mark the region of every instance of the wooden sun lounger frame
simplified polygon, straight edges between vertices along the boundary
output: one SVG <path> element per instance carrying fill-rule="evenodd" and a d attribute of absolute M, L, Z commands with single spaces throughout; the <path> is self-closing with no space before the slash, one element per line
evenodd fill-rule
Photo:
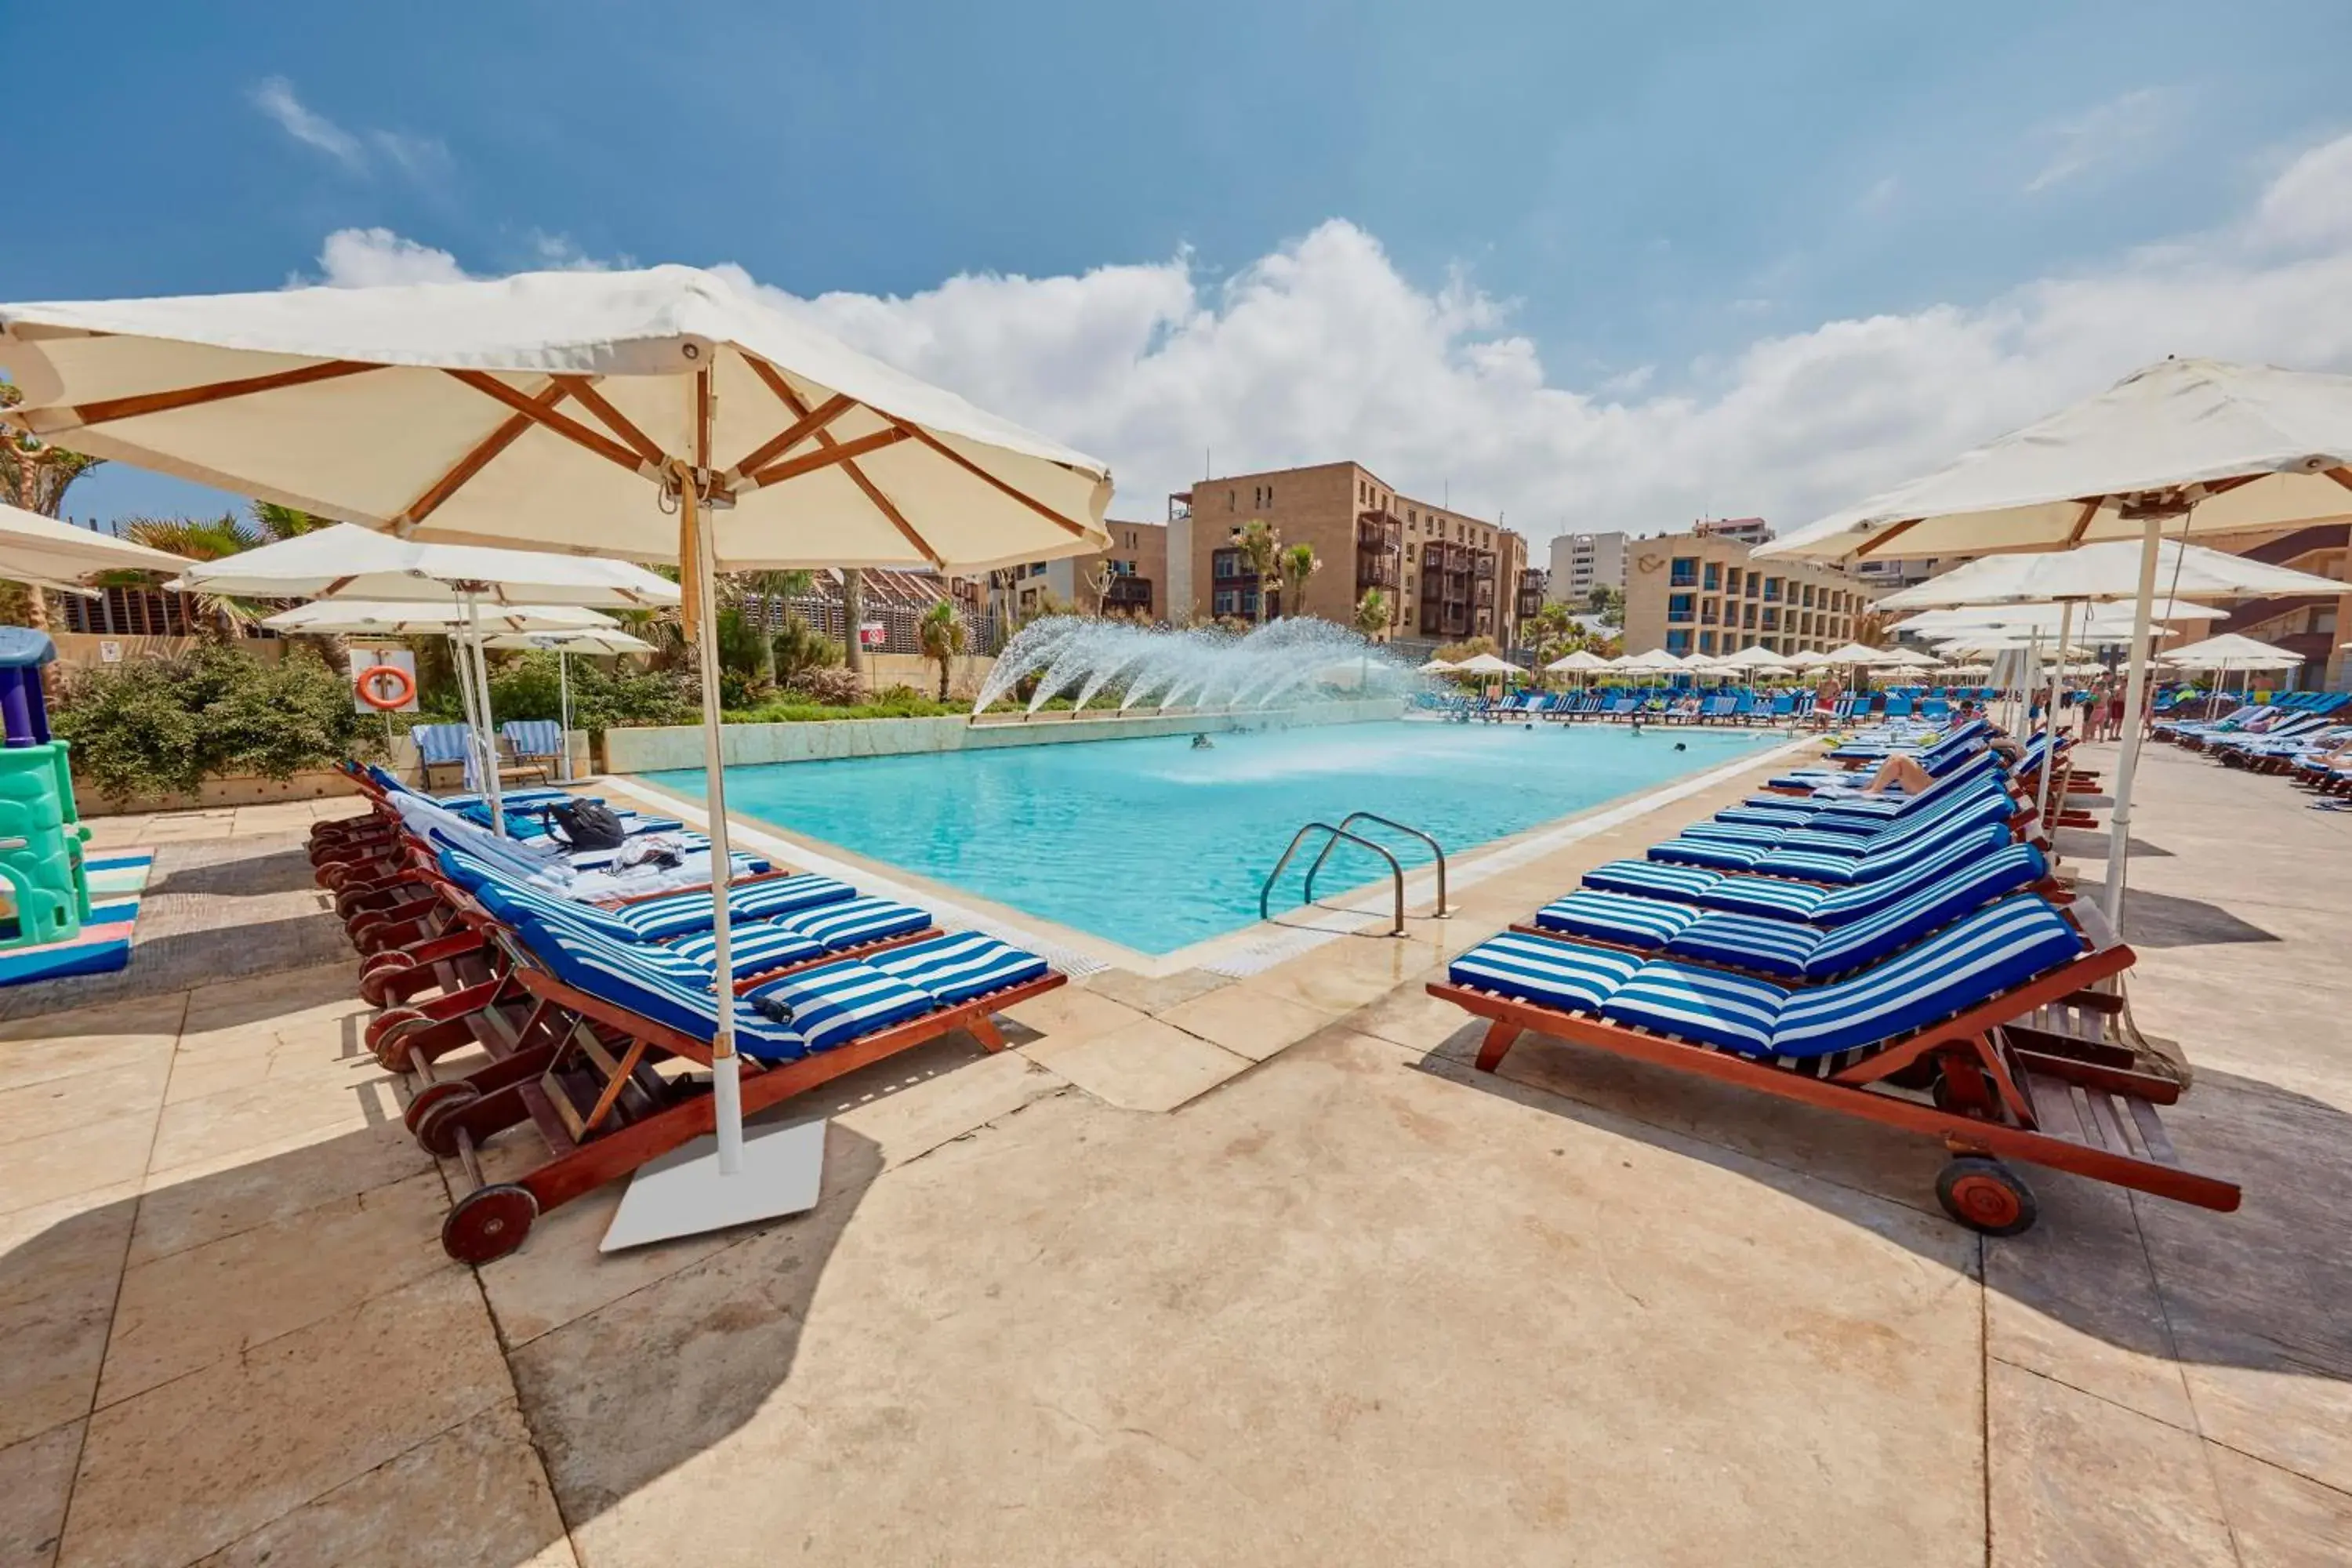
<path fill-rule="evenodd" d="M 713 1131 L 713 1098 L 652 1071 L 658 1056 L 709 1068 L 709 1043 L 571 986 L 535 963 L 512 932 L 489 921 L 492 973 L 476 984 L 480 1006 L 441 1024 L 464 1026 L 492 1059 L 460 1078 L 434 1079 L 428 1063 L 444 1050 L 411 1052 L 410 1068 L 425 1080 L 406 1108 L 405 1122 L 429 1153 L 458 1161 L 473 1186 L 457 1199 L 442 1226 L 443 1247 L 457 1261 L 480 1264 L 520 1247 L 537 1216 Z M 872 1063 L 962 1028 L 993 1054 L 1008 1045 L 992 1015 L 1067 983 L 1056 971 L 864 1035 L 827 1050 L 770 1067 L 744 1056 L 741 1110 L 749 1117 Z M 528 1171 L 499 1182 L 486 1181 L 476 1152 L 482 1141 L 527 1121 L 546 1139 L 551 1157 Z M 594 1103 L 582 1107 L 561 1082 L 575 1054 L 604 1077 Z M 857 950 L 866 953 L 919 941 L 932 931 L 887 940 Z M 858 955 L 842 952 L 796 967 L 812 967 Z"/>
<path fill-rule="evenodd" d="M 2233 1183 L 2182 1168 L 2154 1108 L 2177 1101 L 2180 1087 L 2171 1079 L 2132 1070 L 2127 1054 L 2037 1033 L 2033 1048 L 2011 1043 L 2004 1030 L 2052 1004 L 2096 998 L 2102 1007 L 2117 1000 L 2091 987 L 2119 975 L 2136 962 L 2132 949 L 2110 937 L 2054 971 L 1900 1040 L 1829 1078 L 1815 1078 L 1659 1034 L 1449 981 L 1431 982 L 1427 993 L 1489 1021 L 1474 1065 L 1493 1073 L 1523 1032 L 1536 1033 L 1939 1139 L 1959 1163 L 2011 1158 L 2227 1213 L 2239 1207 L 2241 1189 Z M 1991 1212 L 1971 1216 L 1945 1200 L 1956 1220 L 2009 1235 L 2032 1223 L 2031 1196 L 2020 1196 L 2021 1213 L 2002 1213 L 1997 1194 L 1979 1187 L 1976 1195 L 1994 1200 Z M 1890 1080 L 1915 1079 L 1931 1067 L 1946 1088 L 1939 1104 L 1928 1105 L 1885 1091 Z"/>

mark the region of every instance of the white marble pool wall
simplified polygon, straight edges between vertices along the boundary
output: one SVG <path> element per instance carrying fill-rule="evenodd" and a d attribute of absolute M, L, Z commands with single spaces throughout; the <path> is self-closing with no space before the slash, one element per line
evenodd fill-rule
<path fill-rule="evenodd" d="M 1132 716 L 1042 714 L 1033 721 L 992 717 L 976 725 L 961 716 L 727 725 L 722 729 L 723 760 L 730 766 L 961 751 L 1011 746 L 1152 737 L 1281 726 L 1316 725 L 1397 719 L 1405 707 L 1399 698 L 1333 701 L 1282 710 Z M 699 726 L 615 729 L 605 733 L 605 770 L 615 774 L 702 767 L 705 738 Z"/>

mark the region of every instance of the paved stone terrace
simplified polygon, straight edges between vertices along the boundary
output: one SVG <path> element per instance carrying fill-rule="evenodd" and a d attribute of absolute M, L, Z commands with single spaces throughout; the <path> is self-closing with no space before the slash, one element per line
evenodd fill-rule
<path fill-rule="evenodd" d="M 1936 1148 L 1889 1131 L 1529 1039 L 1489 1079 L 1465 1067 L 1477 1031 L 1420 990 L 1444 957 L 1739 789 L 1728 786 L 1466 889 L 1461 916 L 1396 939 L 1350 938 L 1248 980 L 1105 974 L 1023 1008 L 1005 1057 L 956 1037 L 834 1086 L 826 1196 L 810 1216 L 606 1258 L 593 1252 L 614 1192 L 551 1214 L 521 1253 L 478 1271 L 449 1264 L 436 1240 L 449 1179 L 400 1129 L 395 1088 L 361 1050 L 349 956 L 321 963 L 296 807 L 110 823 L 103 837 L 163 850 L 143 952 L 117 989 L 10 998 L 0 1069 L 0 1564 L 1396 1563 L 2337 1563 L 2352 1536 L 2352 1111 L 2351 818 L 2308 811 L 2283 781 L 2244 778 L 2167 750 L 2151 756 L 2133 910 L 2141 1023 L 2186 1042 L 2200 1076 L 2169 1123 L 2185 1157 L 2244 1179 L 2246 1209 L 2221 1216 L 2038 1173 L 2044 1220 L 2025 1238 L 1983 1243 L 1935 1211 Z"/>

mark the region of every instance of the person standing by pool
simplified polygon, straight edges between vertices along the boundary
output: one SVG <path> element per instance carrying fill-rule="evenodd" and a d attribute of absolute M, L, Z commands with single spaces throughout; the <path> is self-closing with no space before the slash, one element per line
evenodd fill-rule
<path fill-rule="evenodd" d="M 1812 709 L 1812 716 L 1821 727 L 1826 728 L 1834 718 L 1843 689 L 1842 684 L 1833 674 L 1825 679 L 1816 694 Z"/>

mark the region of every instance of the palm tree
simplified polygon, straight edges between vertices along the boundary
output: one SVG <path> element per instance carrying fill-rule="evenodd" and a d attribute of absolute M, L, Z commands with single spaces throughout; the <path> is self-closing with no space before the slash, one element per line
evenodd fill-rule
<path fill-rule="evenodd" d="M 762 690 L 772 689 L 778 680 L 770 607 L 773 602 L 807 595 L 813 589 L 814 574 L 807 570 L 767 570 L 735 574 L 730 584 L 739 606 L 747 606 L 747 618 L 758 628 L 759 639 L 754 673 L 755 684 Z"/>
<path fill-rule="evenodd" d="M 1365 682 L 1368 677 L 1369 647 L 1390 624 L 1392 611 L 1387 596 L 1380 588 L 1370 588 L 1366 591 L 1355 606 L 1352 616 L 1352 627 L 1365 638 L 1368 645 L 1360 657 L 1358 695 L 1362 695 Z"/>
<path fill-rule="evenodd" d="M 969 642 L 969 632 L 952 599 L 941 598 L 921 616 L 918 628 L 922 655 L 939 666 L 939 701 L 948 701 L 952 660 L 965 652 Z"/>
<path fill-rule="evenodd" d="M 1321 564 L 1310 544 L 1302 542 L 1281 550 L 1276 562 L 1284 586 L 1283 609 L 1286 616 L 1303 615 L 1306 584 Z"/>
<path fill-rule="evenodd" d="M 1252 519 L 1234 530 L 1231 537 L 1259 586 L 1260 595 L 1255 619 L 1262 623 L 1266 619 L 1265 599 L 1279 583 L 1278 561 L 1282 548 L 1278 532 L 1263 520 Z"/>

